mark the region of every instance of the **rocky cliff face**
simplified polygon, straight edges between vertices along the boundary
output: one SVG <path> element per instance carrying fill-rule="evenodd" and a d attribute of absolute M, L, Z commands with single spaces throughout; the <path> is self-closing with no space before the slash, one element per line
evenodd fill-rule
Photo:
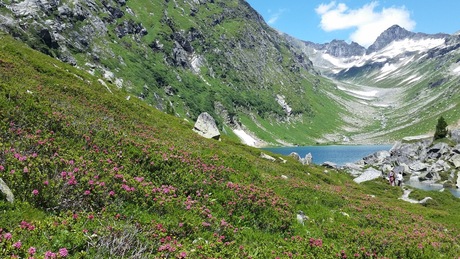
<path fill-rule="evenodd" d="M 31 0 L 2 2 L 0 6 L 0 29 L 28 43 L 31 47 L 102 77 L 107 81 L 145 100 L 158 108 L 194 120 L 202 112 L 209 112 L 220 124 L 235 121 L 238 113 L 249 113 L 283 122 L 294 116 L 311 116 L 311 109 L 306 91 L 311 85 L 307 79 L 317 77 L 311 61 L 301 50 L 293 46 L 280 34 L 268 26 L 259 15 L 243 0 L 191 0 L 181 1 L 173 0 L 151 1 L 122 0 L 54 1 Z M 293 108 L 288 113 L 277 101 L 277 95 L 285 96 L 285 103 Z M 218 118 L 221 113 L 229 116 Z"/>

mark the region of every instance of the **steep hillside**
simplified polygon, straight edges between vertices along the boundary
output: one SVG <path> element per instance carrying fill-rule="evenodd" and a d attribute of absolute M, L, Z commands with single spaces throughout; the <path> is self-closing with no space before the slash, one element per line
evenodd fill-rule
<path fill-rule="evenodd" d="M 424 258 L 454 257 L 460 254 L 458 239 L 460 234 L 459 201 L 448 192 L 412 192 L 411 199 L 429 195 L 434 199 L 424 205 L 407 203 L 399 199 L 403 191 L 381 180 L 357 185 L 346 173 L 314 166 L 304 166 L 288 157 L 286 163 L 268 161 L 260 158 L 260 150 L 236 143 L 225 137 L 220 141 L 204 139 L 193 132 L 191 123 L 163 113 L 136 98 L 128 98 L 129 93 L 112 85 L 104 86 L 98 78 L 33 50 L 3 34 L 0 40 L 0 177 L 13 192 L 5 194 L 13 203 L 6 201 L 0 194 L 0 257 L 5 258 L 291 258 L 383 257 Z M 296 214 L 300 209 L 308 216 L 298 223 Z"/>
<path fill-rule="evenodd" d="M 331 83 L 318 76 L 307 56 L 300 50 L 286 40 L 284 36 L 269 27 L 257 13 L 243 0 L 135 1 L 96 0 L 86 1 L 55 1 L 45 2 L 35 0 L 26 2 L 4 1 L 0 5 L 1 29 L 26 43 L 33 48 L 98 76 L 142 99 L 161 110 L 194 121 L 201 112 L 209 112 L 227 133 L 232 135 L 232 129 L 242 130 L 263 142 L 256 144 L 302 143 L 329 142 L 325 135 L 336 131 L 337 125 L 341 125 L 341 114 L 345 111 L 328 97 L 326 93 L 334 90 Z"/>

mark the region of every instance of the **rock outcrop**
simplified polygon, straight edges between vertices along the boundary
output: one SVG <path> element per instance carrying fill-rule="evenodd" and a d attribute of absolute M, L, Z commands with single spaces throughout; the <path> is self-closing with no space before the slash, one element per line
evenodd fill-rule
<path fill-rule="evenodd" d="M 288 155 L 290 156 L 297 160 L 304 165 L 308 165 L 312 163 L 312 155 L 311 153 L 305 154 L 307 155 L 303 158 L 301 158 L 299 154 L 295 152 L 293 152 Z"/>
<path fill-rule="evenodd" d="M 348 164 L 344 169 L 354 176 L 359 176 L 354 180 L 361 183 L 363 179 L 369 178 L 363 176 L 367 172 L 360 168 L 373 168 L 379 172 L 382 177 L 386 177 L 388 172 L 392 170 L 396 173 L 401 172 L 405 176 L 422 181 L 438 182 L 442 184 L 455 186 L 457 182 L 457 176 L 459 172 L 460 162 L 460 144 L 455 134 L 449 141 L 443 142 L 433 143 L 432 139 L 428 138 L 413 142 L 408 143 L 398 142 L 394 144 L 390 151 L 378 151 L 364 158 L 353 165 Z M 456 143 L 456 146 L 451 146 L 446 143 Z M 373 171 L 372 175 L 376 174 Z"/>
<path fill-rule="evenodd" d="M 193 129 L 196 132 L 200 135 L 206 138 L 211 138 L 219 140 L 220 138 L 220 133 L 215 122 L 214 118 L 206 112 L 204 112 L 199 115 Z"/>
<path fill-rule="evenodd" d="M 6 200 L 11 203 L 15 202 L 14 201 L 14 196 L 12 192 L 5 182 L 0 177 L 0 194 L 2 194 L 6 196 Z"/>

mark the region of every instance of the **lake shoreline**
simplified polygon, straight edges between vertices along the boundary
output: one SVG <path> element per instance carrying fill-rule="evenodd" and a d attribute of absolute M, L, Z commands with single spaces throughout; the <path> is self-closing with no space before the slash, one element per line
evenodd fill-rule
<path fill-rule="evenodd" d="M 276 154 L 287 155 L 291 154 L 293 152 L 297 153 L 301 157 L 305 157 L 309 152 L 312 156 L 312 163 L 319 165 L 325 162 L 331 162 L 341 166 L 347 163 L 354 163 L 369 155 L 370 155 L 378 151 L 389 151 L 393 145 L 317 145 L 315 146 L 304 146 L 282 147 L 271 147 L 261 148 L 259 149 L 272 152 Z"/>

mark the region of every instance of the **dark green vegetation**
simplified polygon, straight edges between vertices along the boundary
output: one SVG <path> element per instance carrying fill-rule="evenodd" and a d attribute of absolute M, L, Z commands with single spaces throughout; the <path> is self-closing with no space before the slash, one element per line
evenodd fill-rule
<path fill-rule="evenodd" d="M 448 125 L 444 118 L 441 116 L 438 120 L 436 126 L 436 128 L 434 136 L 434 140 L 441 139 L 446 137 L 448 133 L 447 127 Z"/>
<path fill-rule="evenodd" d="M 460 202 L 448 192 L 427 194 L 434 199 L 424 206 L 397 200 L 403 192 L 398 188 L 389 186 L 383 179 L 357 185 L 346 173 L 315 166 L 304 166 L 288 157 L 286 165 L 259 159 L 260 151 L 234 142 L 225 137 L 221 142 L 201 138 L 193 132 L 191 123 L 156 110 L 137 98 L 127 100 L 128 93 L 111 85 L 106 89 L 95 77 L 28 48 L 4 35 L 0 41 L 0 177 L 9 185 L 15 196 L 14 204 L 0 200 L 0 257 L 8 258 L 14 255 L 25 258 L 34 253 L 35 259 L 50 256 L 78 258 L 290 258 L 388 257 L 393 258 L 452 258 L 460 255 L 459 239 L 460 229 Z M 310 219 L 301 224 L 296 221 L 296 214 L 301 209 Z M 425 192 L 417 191 L 416 195 L 425 197 Z"/>

